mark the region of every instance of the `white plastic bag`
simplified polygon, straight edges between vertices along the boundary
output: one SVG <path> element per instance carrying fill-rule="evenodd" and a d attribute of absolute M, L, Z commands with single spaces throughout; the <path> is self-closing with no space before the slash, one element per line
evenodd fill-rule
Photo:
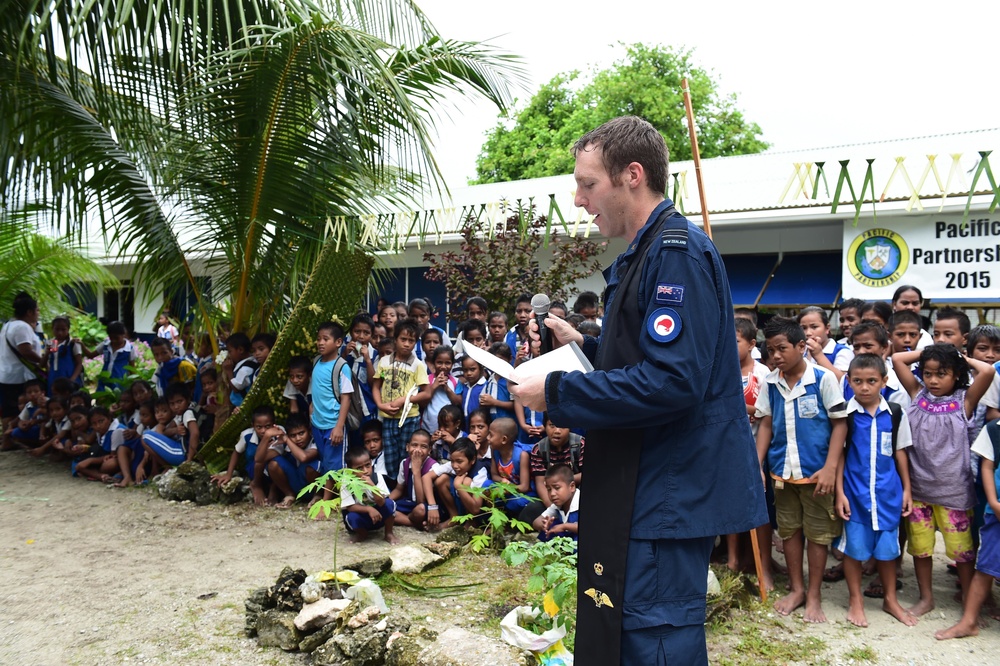
<path fill-rule="evenodd" d="M 380 612 L 384 615 L 388 613 L 389 609 L 385 602 L 379 586 L 370 579 L 364 579 L 349 588 L 344 592 L 344 597 L 348 599 L 357 599 L 362 609 L 371 606 L 375 606 L 379 608 Z"/>
<path fill-rule="evenodd" d="M 540 611 L 524 606 L 519 606 L 510 611 L 501 621 L 501 637 L 505 642 L 521 649 L 531 651 L 538 659 L 541 666 L 573 666 L 573 656 L 563 645 L 562 640 L 566 634 L 566 627 L 559 625 L 539 635 L 527 630 L 518 623 L 521 618 L 535 619 Z"/>

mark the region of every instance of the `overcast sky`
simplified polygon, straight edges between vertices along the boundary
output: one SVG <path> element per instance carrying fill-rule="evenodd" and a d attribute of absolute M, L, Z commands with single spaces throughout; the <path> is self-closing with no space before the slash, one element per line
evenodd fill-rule
<path fill-rule="evenodd" d="M 444 37 L 487 42 L 523 57 L 531 81 L 517 96 L 526 101 L 539 86 L 560 72 L 610 64 L 624 54 L 618 42 L 674 45 L 695 48 L 695 63 L 714 72 L 724 91 L 736 93 L 745 117 L 759 124 L 774 151 L 818 147 L 996 127 L 1000 125 L 1000 92 L 994 74 L 1000 55 L 995 34 L 1000 20 L 1000 3 L 993 1 L 910 2 L 841 0 L 837 3 L 793 1 L 738 2 L 616 2 L 612 0 L 508 0 L 496 1 L 416 0 Z M 438 123 L 437 156 L 450 187 L 460 187 L 475 174 L 475 161 L 486 131 L 497 122 L 497 111 L 488 104 L 460 101 Z"/>

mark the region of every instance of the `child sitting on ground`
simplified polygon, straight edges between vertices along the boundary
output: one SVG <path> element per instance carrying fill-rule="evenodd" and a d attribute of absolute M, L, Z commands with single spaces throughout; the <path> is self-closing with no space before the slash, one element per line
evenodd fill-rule
<path fill-rule="evenodd" d="M 440 523 L 442 513 L 438 505 L 443 505 L 444 515 L 452 517 L 463 515 L 478 515 L 481 511 L 483 499 L 480 495 L 470 492 L 469 488 L 484 488 L 492 483 L 489 478 L 489 466 L 488 462 L 478 458 L 475 444 L 467 436 L 456 440 L 452 446 L 449 462 L 436 464 L 423 478 L 425 495 L 428 501 L 437 500 L 427 506 L 427 523 L 429 529 L 435 529 Z"/>
<path fill-rule="evenodd" d="M 775 610 L 782 615 L 787 615 L 805 604 L 804 619 L 808 622 L 826 622 L 821 603 L 821 587 L 829 546 L 841 531 L 841 524 L 834 512 L 834 495 L 838 466 L 842 456 L 846 432 L 846 408 L 836 375 L 819 365 L 808 364 L 804 356 L 807 348 L 804 331 L 793 318 L 773 317 L 764 328 L 768 354 L 774 358 L 777 369 L 769 374 L 756 402 L 756 414 L 759 420 L 757 439 L 758 458 L 762 468 L 766 457 L 775 486 L 775 499 L 779 536 L 783 541 L 792 592 L 775 603 Z M 803 578 L 803 534 L 808 542 L 807 552 L 809 569 L 808 591 Z M 792 403 L 791 410 L 784 407 L 788 401 Z"/>
<path fill-rule="evenodd" d="M 166 394 L 167 401 L 173 416 L 173 429 L 164 434 L 153 432 L 145 432 L 142 438 L 145 449 L 159 467 L 174 467 L 186 461 L 193 460 L 198 448 L 200 437 L 196 416 L 191 407 L 188 389 L 184 384 L 173 383 L 167 387 Z"/>
<path fill-rule="evenodd" d="M 239 462 L 241 455 L 245 455 L 245 461 L 244 470 L 249 481 L 255 505 L 261 506 L 266 504 L 267 494 L 264 488 L 263 473 L 256 473 L 256 461 L 258 448 L 262 443 L 267 442 L 266 434 L 275 424 L 275 416 L 273 408 L 269 405 L 261 405 L 254 409 L 251 416 L 252 427 L 241 432 L 230 458 L 229 464 L 226 472 L 213 475 L 212 480 L 222 486 L 230 481 Z"/>
<path fill-rule="evenodd" d="M 973 636 L 979 634 L 979 615 L 983 606 L 990 599 L 994 578 L 1000 578 L 1000 502 L 997 495 L 1000 484 L 1000 421 L 990 421 L 980 432 L 973 444 L 971 451 L 980 457 L 981 476 L 987 501 L 983 526 L 980 531 L 980 543 L 974 575 L 965 598 L 961 619 L 950 628 L 936 632 L 935 637 L 940 640 Z M 990 615 L 995 619 L 1000 619 L 995 611 Z"/>
<path fill-rule="evenodd" d="M 488 460 L 493 456 L 487 438 L 488 429 L 492 420 L 487 409 L 480 407 L 472 412 L 469 416 L 467 422 L 468 437 L 477 445 L 477 454 L 479 458 Z"/>
<path fill-rule="evenodd" d="M 430 435 L 425 429 L 416 429 L 407 446 L 407 458 L 401 462 L 395 486 L 389 495 L 396 503 L 395 523 L 399 525 L 422 528 L 426 520 L 427 501 L 424 492 L 423 476 L 429 473 L 435 463 L 430 456 Z"/>
<path fill-rule="evenodd" d="M 361 446 L 348 449 L 344 456 L 345 466 L 353 471 L 356 476 L 369 486 L 362 497 L 356 498 L 345 484 L 341 488 L 341 511 L 352 543 L 364 541 L 371 530 L 384 527 L 384 540 L 391 544 L 399 544 L 399 539 L 393 533 L 394 522 L 395 502 L 390 496 L 390 492 L 383 477 L 373 471 L 371 460 L 367 452 Z"/>
<path fill-rule="evenodd" d="M 109 410 L 101 405 L 92 409 L 90 415 L 90 424 L 96 439 L 96 443 L 103 451 L 102 455 L 88 457 L 77 464 L 75 470 L 77 474 L 89 480 L 110 483 L 115 481 L 112 475 L 120 473 L 116 451 L 123 442 L 123 430 L 117 420 L 113 419 Z"/>
<path fill-rule="evenodd" d="M 24 394 L 26 398 L 26 402 L 17 419 L 17 426 L 10 432 L 10 440 L 16 445 L 22 448 L 36 448 L 40 443 L 41 426 L 47 419 L 45 385 L 41 380 L 33 379 L 24 384 Z"/>
<path fill-rule="evenodd" d="M 128 487 L 134 484 L 143 484 L 149 476 L 150 458 L 146 456 L 141 437 L 145 431 L 154 429 L 157 425 L 155 406 L 152 400 L 141 404 L 137 410 L 139 423 L 132 430 L 126 429 L 123 435 L 124 440 L 122 445 L 117 450 L 118 463 L 123 479 L 114 485 L 118 487 Z"/>
<path fill-rule="evenodd" d="M 504 501 L 504 509 L 508 514 L 516 516 L 531 502 L 531 480 L 529 460 L 529 452 L 517 444 L 517 426 L 513 419 L 505 417 L 491 421 L 486 440 L 492 452 L 491 469 L 491 476 L 494 483 L 509 483 L 524 497 L 511 497 Z"/>
<path fill-rule="evenodd" d="M 46 406 L 48 420 L 41 427 L 39 440 L 41 445 L 29 451 L 31 456 L 39 457 L 47 453 L 60 453 L 55 447 L 58 442 L 68 436 L 71 427 L 68 415 L 68 402 L 62 399 L 50 399 Z"/>
<path fill-rule="evenodd" d="M 569 538 L 578 542 L 578 531 L 580 491 L 577 487 L 572 470 L 566 464 L 556 464 L 545 473 L 545 482 L 547 493 L 552 502 L 538 518 L 533 522 L 532 527 L 539 532 L 539 541 L 547 541 L 556 537 Z"/>
<path fill-rule="evenodd" d="M 94 440 L 93 434 L 90 429 L 89 410 L 79 406 L 69 408 L 68 416 L 70 423 L 70 433 L 54 445 L 57 450 L 61 451 L 63 455 L 71 459 L 71 476 L 77 476 L 76 467 L 79 462 L 91 456 L 91 452 L 95 455 L 101 455 L 103 452 Z M 92 451 L 92 442 L 97 448 Z"/>
<path fill-rule="evenodd" d="M 319 476 L 320 456 L 316 445 L 311 436 L 311 427 L 307 416 L 300 413 L 290 415 L 286 421 L 284 430 L 270 431 L 277 439 L 268 447 L 273 455 L 266 463 L 266 470 L 272 484 L 273 500 L 277 509 L 287 509 L 292 507 L 298 495 L 306 485 L 313 483 Z"/>
<path fill-rule="evenodd" d="M 214 367 L 205 367 L 200 374 L 201 396 L 199 400 L 199 409 L 197 410 L 199 431 L 204 442 L 209 440 L 215 430 L 216 415 L 220 408 L 221 403 L 218 382 L 218 373 Z"/>
<path fill-rule="evenodd" d="M 900 556 L 899 535 L 900 518 L 908 516 L 912 510 L 907 449 L 913 444 L 905 411 L 898 405 L 888 403 L 882 395 L 887 376 L 885 364 L 880 355 L 862 354 L 852 360 L 847 377 L 854 393 L 847 406 L 848 432 L 844 457 L 836 488 L 836 506 L 838 514 L 844 522 L 842 534 L 835 547 L 844 553 L 844 570 L 849 592 L 848 622 L 860 627 L 867 627 L 861 584 L 863 562 L 875 558 L 883 589 L 883 610 L 907 626 L 915 626 L 917 619 L 902 608 L 896 597 L 896 559 Z"/>

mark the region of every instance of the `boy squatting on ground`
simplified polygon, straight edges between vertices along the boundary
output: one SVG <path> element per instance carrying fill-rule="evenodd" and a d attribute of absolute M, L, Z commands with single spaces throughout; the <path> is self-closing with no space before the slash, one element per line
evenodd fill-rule
<path fill-rule="evenodd" d="M 360 447 L 352 447 L 344 455 L 345 466 L 350 468 L 368 487 L 359 503 L 345 483 L 341 488 L 341 511 L 347 529 L 351 534 L 350 541 L 354 543 L 365 540 L 371 530 L 384 527 L 384 540 L 391 544 L 398 544 L 399 540 L 393 533 L 396 505 L 390 494 L 384 478 L 373 471 L 371 459 L 367 451 Z"/>
<path fill-rule="evenodd" d="M 875 354 L 862 354 L 852 359 L 847 376 L 854 395 L 847 404 L 848 435 L 837 478 L 836 497 L 837 513 L 844 521 L 842 534 L 835 547 L 844 553 L 844 571 L 849 590 L 848 622 L 860 627 L 868 626 L 861 587 L 862 564 L 874 556 L 883 587 L 883 610 L 908 626 L 916 625 L 918 619 L 899 605 L 896 592 L 896 559 L 900 556 L 899 535 L 900 518 L 909 515 L 912 510 L 907 449 L 913 444 L 905 411 L 899 405 L 890 405 L 882 395 L 888 373 L 883 359 Z"/>
<path fill-rule="evenodd" d="M 847 429 L 846 406 L 835 374 L 821 367 L 808 364 L 803 355 L 807 347 L 803 330 L 793 318 L 774 317 L 764 328 L 768 352 L 775 360 L 776 370 L 770 373 L 756 403 L 759 425 L 757 435 L 758 459 L 762 466 L 766 456 L 775 484 L 775 502 L 779 536 L 783 541 L 792 592 L 775 603 L 775 610 L 782 615 L 788 615 L 798 607 L 805 605 L 804 619 L 808 622 L 826 622 L 821 603 L 821 587 L 828 547 L 841 532 L 841 524 L 834 512 L 834 495 L 837 471 L 843 452 Z M 809 570 L 808 591 L 803 580 L 803 533 L 808 541 L 807 555 Z"/>
<path fill-rule="evenodd" d="M 578 530 L 580 491 L 577 487 L 571 468 L 564 464 L 556 464 L 546 471 L 545 480 L 548 495 L 552 502 L 533 523 L 532 527 L 539 532 L 539 541 L 547 541 L 556 537 L 570 538 L 574 541 L 578 541 Z"/>

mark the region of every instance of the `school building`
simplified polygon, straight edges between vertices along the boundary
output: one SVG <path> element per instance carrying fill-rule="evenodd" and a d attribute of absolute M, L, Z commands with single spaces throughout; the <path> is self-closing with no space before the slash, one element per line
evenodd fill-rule
<path fill-rule="evenodd" d="M 967 309 L 974 322 L 1000 320 L 1000 210 L 1000 186 L 1000 128 L 906 139 L 702 160 L 702 170 L 713 238 L 724 256 L 735 305 L 773 311 L 815 305 L 831 307 L 844 298 L 888 299 L 899 285 L 916 284 L 934 307 L 950 303 Z M 571 175 L 457 188 L 444 195 L 429 196 L 412 209 L 361 221 L 367 225 L 391 223 L 391 251 L 379 253 L 377 265 L 383 269 L 380 291 L 368 294 L 371 307 L 380 295 L 391 301 L 427 296 L 440 310 L 446 308 L 445 285 L 427 280 L 424 253 L 458 249 L 462 222 L 469 214 L 502 224 L 513 211 L 533 207 L 550 219 L 550 233 L 600 237 L 585 211 L 574 206 L 575 180 Z M 100 315 L 116 316 L 142 333 L 151 327 L 162 299 L 137 298 L 130 284 L 85 306 Z M 702 223 L 694 165 L 686 161 L 671 163 L 668 195 L 693 222 Z M 605 267 L 625 248 L 621 240 L 612 240 L 600 260 Z M 603 291 L 603 277 L 598 273 L 578 283 L 579 290 Z M 335 238 L 342 230 L 341 221 L 331 220 L 327 233 Z M 118 265 L 114 270 L 127 280 L 128 267 Z M 181 299 L 174 314 L 183 315 L 187 304 Z M 543 255 L 537 259 L 544 268 L 550 258 Z"/>

